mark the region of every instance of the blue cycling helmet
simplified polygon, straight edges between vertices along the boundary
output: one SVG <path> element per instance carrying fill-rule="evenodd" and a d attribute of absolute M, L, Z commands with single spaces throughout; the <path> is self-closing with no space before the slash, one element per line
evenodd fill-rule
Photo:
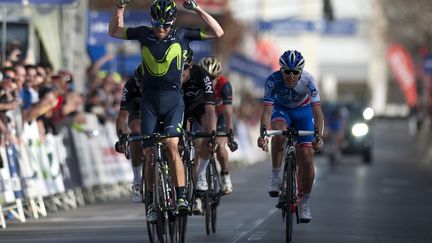
<path fill-rule="evenodd" d="M 177 12 L 176 3 L 172 0 L 157 0 L 152 3 L 152 4 L 150 8 L 150 12 L 151 16 L 153 19 L 162 23 L 165 23 L 173 21 L 176 17 Z"/>
<path fill-rule="evenodd" d="M 304 67 L 305 63 L 304 57 L 303 57 L 301 53 L 296 50 L 288 50 L 283 53 L 280 58 L 279 61 L 281 68 L 285 69 L 302 71 Z"/>

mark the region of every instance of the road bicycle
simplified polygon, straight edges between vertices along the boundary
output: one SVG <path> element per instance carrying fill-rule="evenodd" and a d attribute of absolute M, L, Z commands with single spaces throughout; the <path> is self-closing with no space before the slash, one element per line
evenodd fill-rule
<path fill-rule="evenodd" d="M 234 140 L 234 134 L 231 129 L 229 133 L 223 132 L 217 132 L 213 130 L 211 133 L 199 132 L 192 132 L 192 136 L 194 139 L 203 138 L 209 138 L 209 142 L 211 146 L 209 163 L 207 167 L 206 173 L 206 177 L 208 185 L 208 188 L 201 196 L 203 200 L 206 228 L 206 232 L 208 236 L 211 232 L 216 234 L 217 216 L 217 208 L 220 202 L 221 197 L 224 195 L 222 191 L 222 184 L 220 176 L 218 172 L 215 158 L 216 144 L 216 137 L 228 137 L 229 143 L 237 146 Z M 236 150 L 236 148 L 231 150 Z"/>
<path fill-rule="evenodd" d="M 168 162 L 163 152 L 163 142 L 165 139 L 177 137 L 181 136 L 181 134 L 171 135 L 155 133 L 149 136 L 129 136 L 128 140 L 129 142 L 139 140 L 146 144 L 152 144 L 153 149 L 152 153 L 153 157 L 150 161 L 146 161 L 152 163 L 153 177 L 153 200 L 146 198 L 148 187 L 144 187 L 144 179 L 143 182 L 143 188 L 146 188 L 143 194 L 143 199 L 147 213 L 150 205 L 152 204 L 157 217 L 156 222 L 152 223 L 147 221 L 147 229 L 150 242 L 156 242 L 156 237 L 161 243 L 170 242 L 179 242 L 182 237 L 180 228 L 183 224 L 184 216 L 179 216 L 176 211 L 176 191 L 169 172 Z"/>
<path fill-rule="evenodd" d="M 278 203 L 276 207 L 281 209 L 282 213 L 282 217 L 285 222 L 286 232 L 286 242 L 291 242 L 292 238 L 293 224 L 293 215 L 295 212 L 296 220 L 296 224 L 300 223 L 298 208 L 301 199 L 299 193 L 299 184 L 297 170 L 297 165 L 295 153 L 295 141 L 298 136 L 309 136 L 313 135 L 317 140 L 318 136 L 318 131 L 309 131 L 297 130 L 294 128 L 289 128 L 286 130 L 267 130 L 266 126 L 262 126 L 260 133 L 261 138 L 276 136 L 285 136 L 286 138 L 284 145 L 283 159 L 284 163 L 281 191 Z"/>

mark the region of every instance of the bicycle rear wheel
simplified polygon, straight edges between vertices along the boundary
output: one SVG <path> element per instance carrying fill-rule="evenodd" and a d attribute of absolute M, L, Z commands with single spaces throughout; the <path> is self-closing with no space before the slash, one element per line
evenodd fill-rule
<path fill-rule="evenodd" d="M 209 235 L 211 230 L 212 212 L 212 191 L 211 193 L 212 184 L 210 168 L 210 164 L 207 168 L 206 173 L 207 180 L 208 184 L 208 188 L 205 192 L 204 199 L 205 207 L 204 205 L 205 215 L 206 231 L 207 235 Z"/>

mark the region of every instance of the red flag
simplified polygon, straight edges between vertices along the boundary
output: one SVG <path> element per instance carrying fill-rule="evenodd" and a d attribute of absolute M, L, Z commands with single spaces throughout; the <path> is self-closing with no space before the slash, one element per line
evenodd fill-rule
<path fill-rule="evenodd" d="M 397 81 L 399 86 L 404 94 L 405 98 L 407 104 L 411 107 L 415 106 L 417 103 L 417 91 L 413 60 L 407 50 L 402 46 L 397 44 L 393 44 L 388 48 L 387 53 L 387 58 L 391 69 Z"/>

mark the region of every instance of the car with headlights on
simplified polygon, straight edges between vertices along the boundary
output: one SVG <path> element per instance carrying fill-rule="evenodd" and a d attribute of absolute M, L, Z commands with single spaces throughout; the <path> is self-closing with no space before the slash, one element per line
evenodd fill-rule
<path fill-rule="evenodd" d="M 364 106 L 358 103 L 348 103 L 343 105 L 348 112 L 346 117 L 345 136 L 341 148 L 343 154 L 355 154 L 361 155 L 363 162 L 367 164 L 371 163 L 373 159 L 373 134 L 372 123 L 374 115 L 374 112 L 372 108 Z"/>

